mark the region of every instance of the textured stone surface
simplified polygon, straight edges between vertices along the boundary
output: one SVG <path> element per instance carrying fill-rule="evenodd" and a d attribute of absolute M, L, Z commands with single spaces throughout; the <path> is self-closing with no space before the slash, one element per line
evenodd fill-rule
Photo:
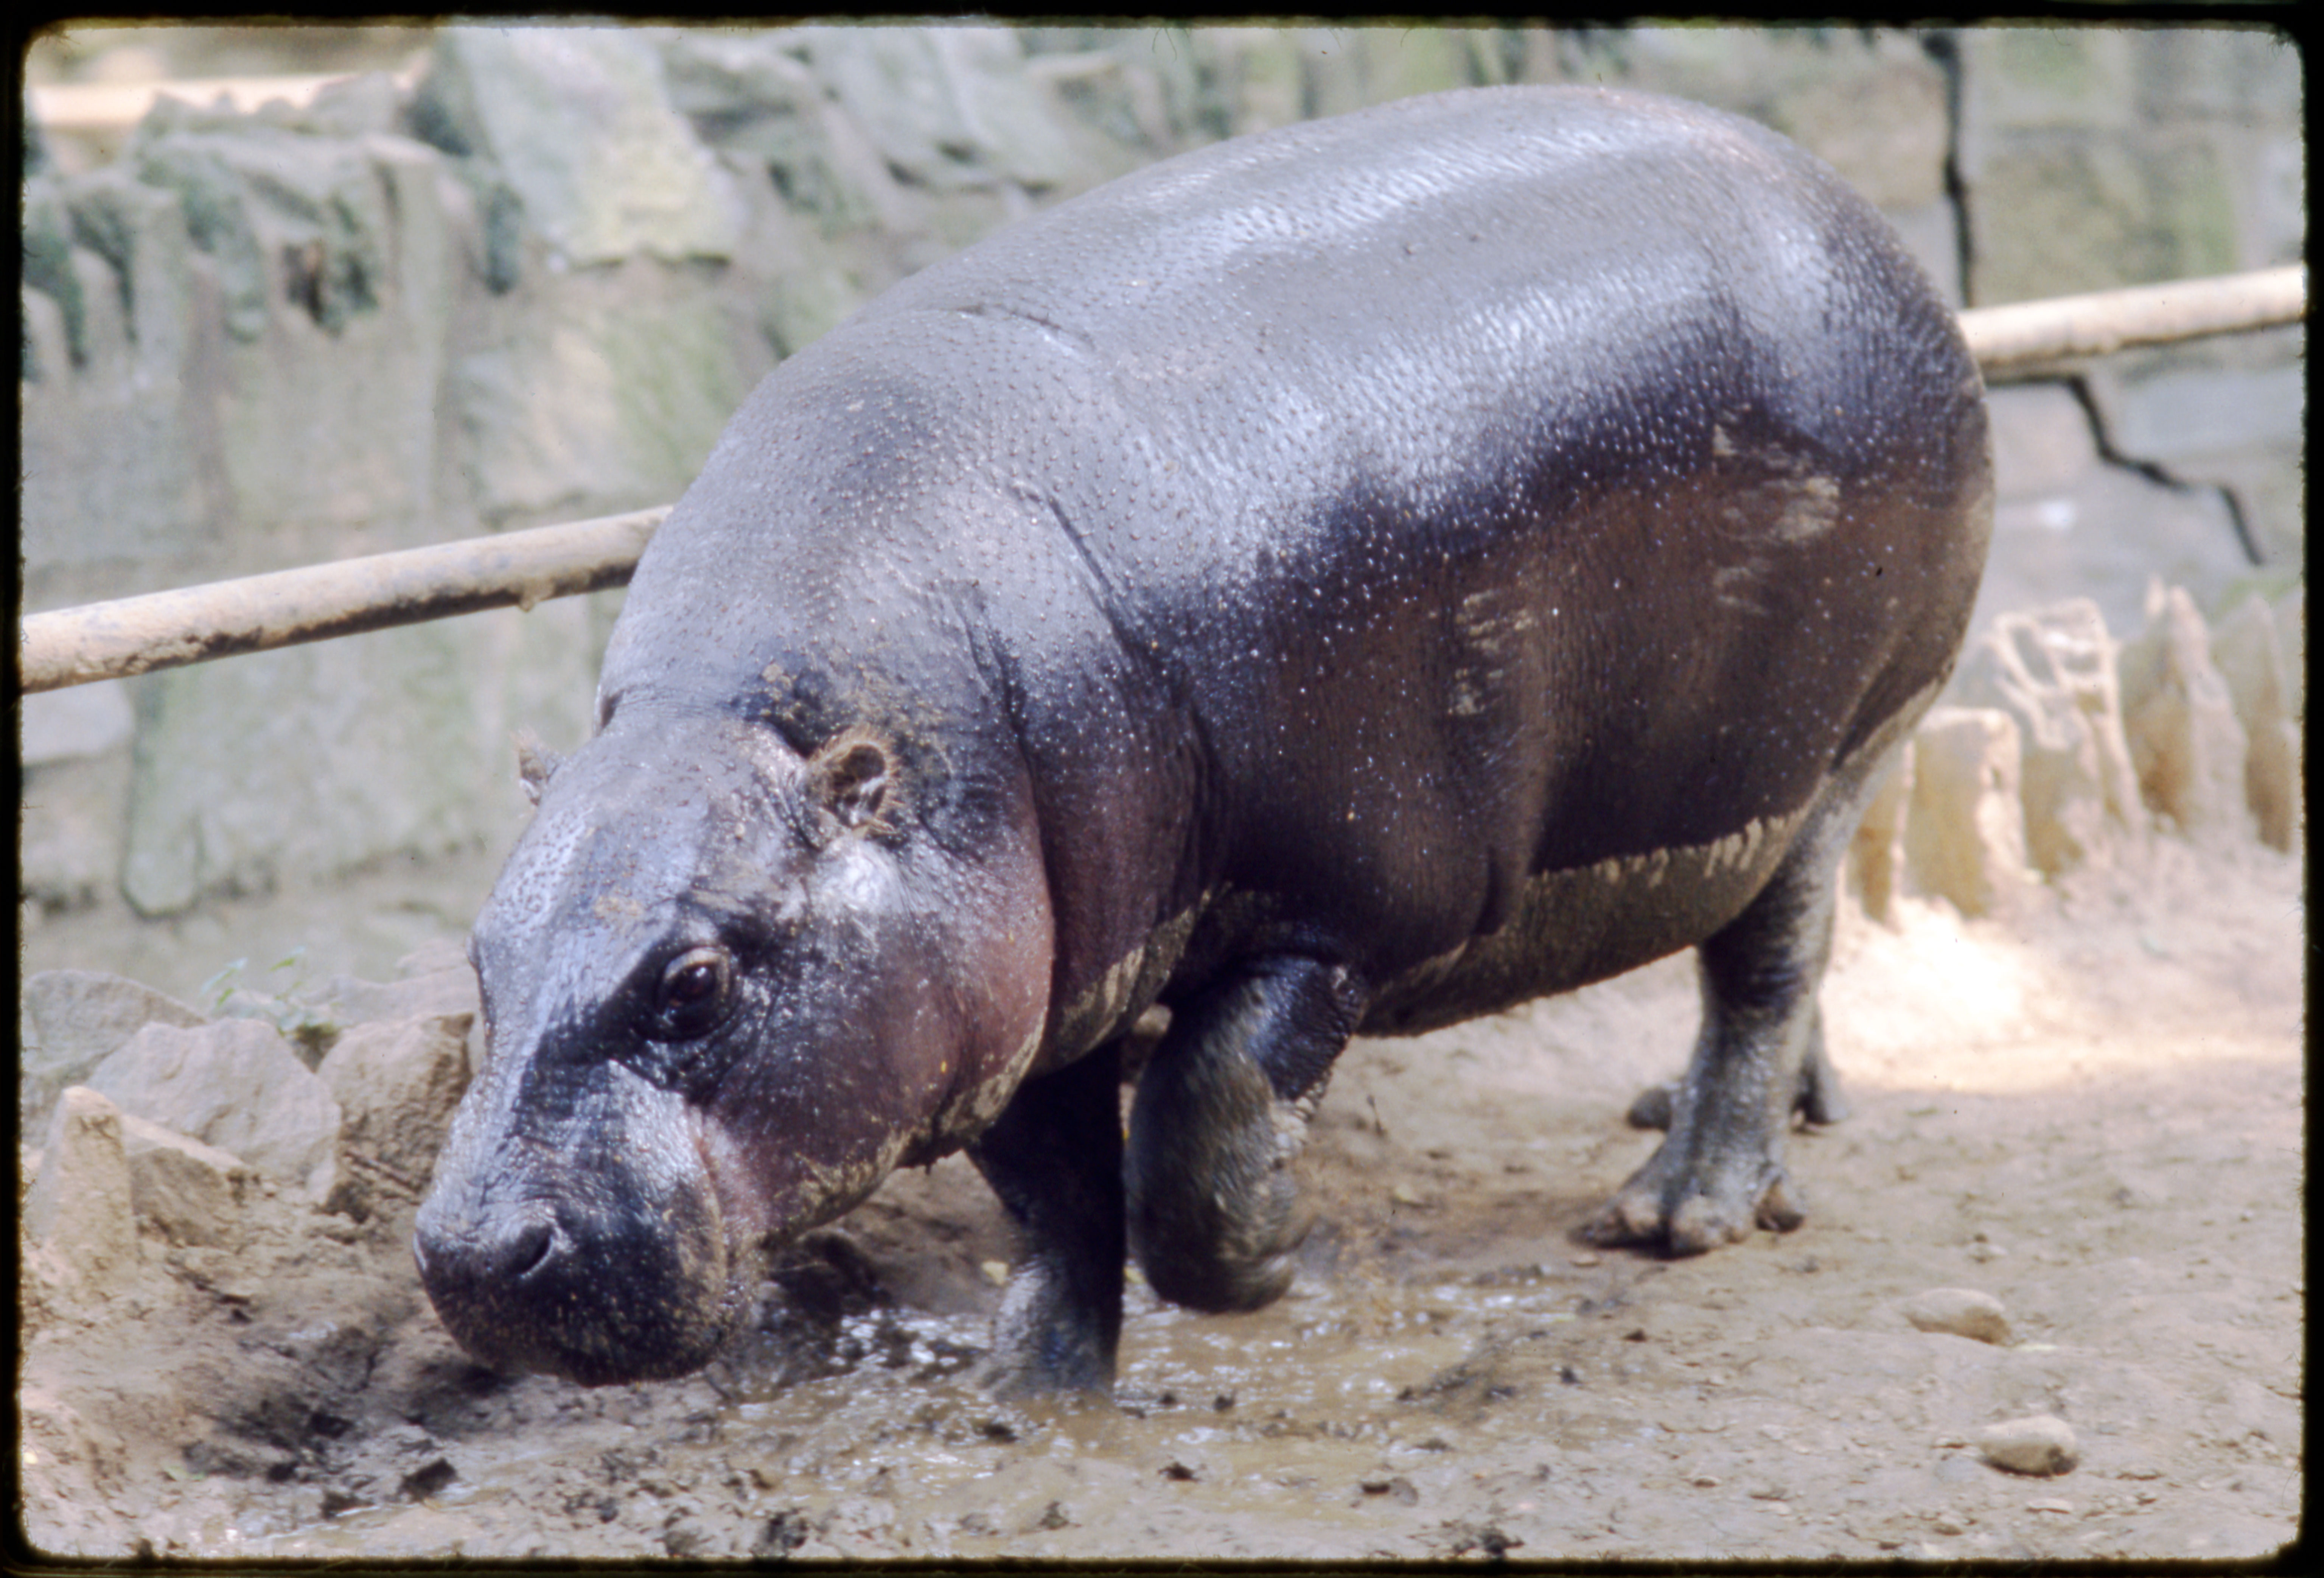
<path fill-rule="evenodd" d="M 2227 502 L 2216 489 L 2179 487 L 2102 458 L 2087 409 L 2065 385 L 2038 383 L 1988 391 L 1995 448 L 1997 504 L 1993 549 L 1971 625 L 1979 630 L 2001 614 L 2084 596 L 2097 603 L 2109 630 L 2121 635 L 2144 626 L 2145 585 L 2153 575 L 2186 587 L 2200 600 L 2215 597 L 2253 571 Z"/>
<path fill-rule="evenodd" d="M 2102 857 L 2123 833 L 2144 825 L 2142 803 L 2123 730 L 2114 643 L 2094 603 L 2079 599 L 2038 610 L 2000 616 L 1970 647 L 1960 666 L 1954 692 L 1965 705 L 2004 709 L 2017 724 L 2021 746 L 2023 812 L 2027 854 L 2032 865 L 2048 875 L 2060 874 Z"/>
<path fill-rule="evenodd" d="M 602 650 L 604 632 L 587 599 L 546 603 L 529 614 L 506 610 L 170 671 L 139 680 L 145 715 L 133 777 L 123 889 L 145 915 L 179 914 L 210 891 L 266 891 L 283 871 L 338 872 L 393 849 L 425 854 L 509 836 L 522 802 L 512 784 L 508 736 L 521 720 L 565 743 L 583 737 L 589 698 L 583 677 Z"/>
<path fill-rule="evenodd" d="M 1931 710 L 1914 736 L 1914 778 L 1904 841 L 1912 874 L 1921 891 L 1950 901 L 1964 916 L 1984 916 L 2007 906 L 2024 882 L 2026 867 L 2020 794 L 2021 767 L 2017 726 L 2008 714 L 1996 709 L 1945 706 Z"/>
<path fill-rule="evenodd" d="M 2146 805 L 2186 832 L 2238 834 L 2249 829 L 2245 776 L 2249 745 L 2226 681 L 2211 660 L 2206 623 L 2184 588 L 2155 583 L 2149 595 L 2147 628 L 2121 650 L 2119 666 L 2125 726 L 2133 761 Z"/>
<path fill-rule="evenodd" d="M 229 1020 L 192 1029 L 151 1024 L 93 1070 L 88 1084 L 128 1112 L 238 1157 L 256 1169 L 320 1198 L 333 1182 L 335 1152 L 342 1114 L 327 1084 L 302 1064 L 281 1037 L 268 1026 L 251 1020 Z"/>
<path fill-rule="evenodd" d="M 356 1200 L 383 1190 L 415 1201 L 423 1190 L 468 1076 L 466 1044 L 470 1017 L 465 1014 L 387 1020 L 354 1026 L 338 1038 L 318 1069 L 345 1115 L 341 1137 L 342 1177 Z"/>
<path fill-rule="evenodd" d="M 79 1086 L 66 1089 L 44 1135 L 40 1168 L 23 1202 L 23 1224 L 27 1236 L 63 1280 L 86 1297 L 102 1297 L 134 1273 L 141 1260 L 128 1165 L 123 1150 L 121 1111 L 101 1093 Z"/>
<path fill-rule="evenodd" d="M 254 1175 L 242 1158 L 126 1112 L 120 1113 L 123 1149 L 129 1170 L 133 1206 L 138 1218 L 152 1223 L 173 1244 L 231 1249 L 239 1240 L 244 1194 Z"/>
<path fill-rule="evenodd" d="M 134 729 L 134 715 L 121 680 L 106 680 L 60 690 L 28 695 L 22 698 L 20 761 L 26 768 L 98 755 L 126 743 Z"/>
<path fill-rule="evenodd" d="M 1905 870 L 1904 830 L 1913 793 L 1914 768 L 1912 742 L 1907 741 L 1880 787 L 1877 789 L 1852 839 L 1848 857 L 1846 880 L 1849 890 L 1856 895 L 1867 917 L 1882 924 L 1894 924 L 1894 902 Z"/>
<path fill-rule="evenodd" d="M 2212 642 L 2212 654 L 2247 740 L 2246 800 L 2263 840 L 2281 851 L 2292 848 L 2300 810 L 2300 737 L 2275 617 L 2269 604 L 2256 595 L 2247 597 L 2221 625 Z"/>
<path fill-rule="evenodd" d="M 20 994 L 20 1119 L 27 1134 L 39 1132 L 58 1094 L 68 1085 L 85 1083 L 89 1073 L 149 1023 L 191 1029 L 208 1022 L 198 1010 L 133 981 L 100 971 L 59 970 L 38 973 L 23 982 Z"/>
<path fill-rule="evenodd" d="M 622 29 L 455 27 L 441 34 L 416 117 L 431 141 L 450 152 L 488 157 L 503 173 L 523 204 L 525 218 L 568 263 L 583 265 L 615 262 L 641 253 L 673 261 L 730 256 L 735 238 L 733 220 L 708 154 L 670 104 L 659 55 L 648 41 Z"/>
<path fill-rule="evenodd" d="M 1902 1313 L 1917 1330 L 1949 1333 L 1995 1345 L 2006 1346 L 2011 1342 L 2011 1329 L 2004 1305 L 1991 1295 L 1979 1290 L 1954 1287 L 1926 1289 L 1905 1301 Z"/>
<path fill-rule="evenodd" d="M 2227 128 L 2183 116 L 2163 122 L 2142 114 L 2138 103 L 2146 85 L 2185 71 L 2158 36 L 2102 28 L 1971 29 L 1963 36 L 1964 89 L 1960 164 L 1970 198 L 1974 300 L 1997 303 L 2138 282 L 2222 272 L 2269 260 L 2249 258 L 2235 198 L 2245 166 L 2242 140 Z"/>
<path fill-rule="evenodd" d="M 2070 1472 L 2080 1459 L 2076 1435 L 2065 1421 L 2047 1414 L 2004 1421 L 1984 1427 L 1977 1436 L 1980 1452 L 1988 1463 L 2010 1472 L 2047 1477 Z"/>

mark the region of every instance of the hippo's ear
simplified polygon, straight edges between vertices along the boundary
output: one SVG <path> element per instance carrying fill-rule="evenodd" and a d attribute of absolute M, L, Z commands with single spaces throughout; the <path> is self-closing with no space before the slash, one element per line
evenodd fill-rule
<path fill-rule="evenodd" d="M 894 831 L 887 814 L 895 805 L 897 791 L 890 753 L 880 741 L 862 732 L 849 729 L 827 743 L 807 764 L 812 800 L 847 830 L 869 833 L 886 833 Z"/>
<path fill-rule="evenodd" d="M 529 801 L 537 807 L 549 780 L 562 763 L 562 758 L 547 749 L 532 731 L 521 728 L 515 732 L 513 738 L 517 757 L 520 780 Z"/>

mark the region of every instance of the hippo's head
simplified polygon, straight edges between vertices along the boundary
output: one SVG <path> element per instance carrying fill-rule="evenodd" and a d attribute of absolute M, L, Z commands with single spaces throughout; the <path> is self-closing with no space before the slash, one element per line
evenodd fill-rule
<path fill-rule="evenodd" d="M 490 1050 L 454 1121 L 415 1238 L 422 1278 L 439 1315 L 461 1343 L 484 1362 L 596 1383 L 677 1376 L 701 1366 L 749 1311 L 764 1248 L 846 1211 L 900 1160 L 936 1154 L 989 1121 L 1038 1046 L 1047 1000 L 1050 936 L 1037 856 L 964 859 L 919 826 L 887 747 L 853 732 L 802 758 L 770 730 L 722 716 L 633 716 L 625 713 L 564 764 L 527 773 L 540 806 L 476 925 L 471 949 L 482 979 Z"/>

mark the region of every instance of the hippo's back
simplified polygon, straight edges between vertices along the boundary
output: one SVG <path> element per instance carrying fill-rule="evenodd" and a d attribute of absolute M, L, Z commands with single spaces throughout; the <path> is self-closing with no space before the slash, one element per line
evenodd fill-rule
<path fill-rule="evenodd" d="M 1673 100 L 1586 88 L 1497 88 L 1416 98 L 1181 155 L 1047 211 L 905 281 L 784 365 L 754 397 L 641 567 L 631 606 L 687 595 L 732 609 L 738 634 L 706 648 L 747 689 L 764 675 L 820 698 L 802 739 L 861 717 L 864 697 L 908 694 L 948 719 L 1000 692 L 1037 786 L 1063 942 L 1101 973 L 1207 893 L 1263 891 L 1262 914 L 1330 917 L 1382 979 L 1505 924 L 1533 878 L 1721 843 L 1796 818 L 1832 771 L 1949 671 L 1983 563 L 1989 481 L 1980 386 L 1950 312 L 1876 213 L 1818 161 L 1750 122 Z M 673 621 L 662 658 L 696 642 L 701 622 Z M 639 666 L 618 636 L 607 681 Z"/>

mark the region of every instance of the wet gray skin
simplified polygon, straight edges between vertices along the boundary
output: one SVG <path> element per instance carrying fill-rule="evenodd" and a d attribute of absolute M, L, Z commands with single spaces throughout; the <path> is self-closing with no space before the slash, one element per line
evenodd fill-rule
<path fill-rule="evenodd" d="M 1642 95 L 1531 88 L 1437 96 L 1243 140 L 1165 162 L 1019 226 L 902 284 L 777 371 L 747 403 L 643 558 L 606 656 L 595 737 L 555 771 L 475 932 L 493 1049 L 441 1158 L 417 1246 L 437 1309 L 480 1359 L 600 1381 L 677 1374 L 702 1363 L 752 1305 L 763 1252 L 862 1199 L 889 1167 L 965 1147 L 1024 1234 L 993 1344 L 1003 1389 L 1104 1390 L 1113 1372 L 1126 1253 L 1163 1297 L 1197 1309 L 1250 1309 L 1280 1294 L 1302 1226 L 1287 1168 L 1347 1037 L 1429 1029 L 1698 947 L 1705 1015 L 1690 1068 L 1657 1110 L 1665 1143 L 1586 1228 L 1595 1240 L 1691 1252 L 1802 1219 L 1782 1156 L 1791 1114 L 1838 1115 L 1816 1009 L 1837 863 L 1868 790 L 1951 668 L 1983 565 L 1992 501 L 1981 387 L 1950 313 L 1875 213 L 1798 149 L 1737 118 Z M 1154 1004 L 1172 1013 L 1121 1130 L 1121 1047 Z"/>

